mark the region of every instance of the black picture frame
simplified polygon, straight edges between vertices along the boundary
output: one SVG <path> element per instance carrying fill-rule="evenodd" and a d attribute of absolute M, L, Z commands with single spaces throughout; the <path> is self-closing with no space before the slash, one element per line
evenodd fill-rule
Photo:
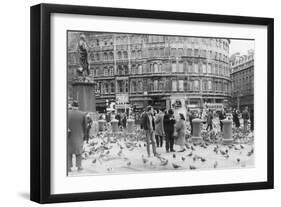
<path fill-rule="evenodd" d="M 31 55 L 30 59 L 31 63 L 31 138 L 31 149 L 30 154 L 31 158 L 30 191 L 30 199 L 35 202 L 44 203 L 82 201 L 112 199 L 129 198 L 153 196 L 159 196 L 219 192 L 264 189 L 272 189 L 274 185 L 274 115 L 274 73 L 273 69 L 274 65 L 274 19 L 268 18 L 236 16 L 174 12 L 146 10 L 79 6 L 48 4 L 40 4 L 31 7 L 31 34 L 30 39 Z M 50 155 L 51 140 L 50 142 L 51 118 L 51 95 L 50 46 L 50 37 L 51 27 L 50 16 L 54 13 L 59 13 L 121 17 L 146 18 L 168 20 L 175 20 L 214 23 L 231 23 L 236 24 L 259 25 L 267 26 L 267 56 L 268 60 L 267 65 L 267 70 L 268 80 L 267 91 L 268 95 L 267 100 L 268 108 L 266 109 L 268 114 L 267 121 L 267 182 L 255 182 L 231 184 L 207 185 L 195 186 L 143 189 L 115 191 L 78 193 L 70 194 L 51 194 L 50 174 L 51 166 Z"/>

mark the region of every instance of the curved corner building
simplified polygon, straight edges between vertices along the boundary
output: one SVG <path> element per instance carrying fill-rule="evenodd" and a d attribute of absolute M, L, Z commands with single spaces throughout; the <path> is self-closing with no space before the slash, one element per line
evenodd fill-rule
<path fill-rule="evenodd" d="M 84 32 L 88 46 L 90 70 L 91 72 L 90 77 L 94 80 L 97 111 L 104 111 L 110 102 L 117 102 L 120 109 L 128 107 L 132 107 L 141 109 L 148 105 L 152 105 L 156 108 L 168 108 L 178 100 L 187 106 L 200 107 L 205 103 L 226 103 L 230 97 L 231 88 L 229 56 L 230 39 L 203 38 L 175 36 L 167 36 L 140 34 L 126 34 L 108 33 Z M 75 75 L 75 68 L 77 68 L 77 59 L 75 56 L 76 51 L 74 42 L 75 38 L 69 38 L 68 46 L 68 62 L 69 80 Z M 69 35 L 78 38 L 80 33 L 74 33 Z"/>

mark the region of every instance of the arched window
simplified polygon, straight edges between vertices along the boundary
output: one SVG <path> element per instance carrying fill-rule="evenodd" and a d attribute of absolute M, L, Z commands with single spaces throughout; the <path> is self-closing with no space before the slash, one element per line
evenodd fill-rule
<path fill-rule="evenodd" d="M 104 60 L 108 60 L 108 56 L 106 52 L 104 52 Z"/>
<path fill-rule="evenodd" d="M 124 70 L 124 74 L 127 75 L 129 73 L 128 68 L 128 66 L 126 65 L 123 66 Z"/>
<path fill-rule="evenodd" d="M 114 82 L 111 82 L 111 93 L 114 93 L 115 91 L 115 86 Z"/>
<path fill-rule="evenodd" d="M 123 53 L 124 59 L 127 59 L 128 58 L 128 54 L 127 51 L 124 51 Z"/>
<path fill-rule="evenodd" d="M 118 57 L 118 59 L 122 59 L 122 55 L 121 51 L 118 51 L 117 55 Z"/>
<path fill-rule="evenodd" d="M 113 60 L 114 59 L 113 54 L 113 52 L 108 53 L 111 54 L 109 56 L 110 60 Z"/>
<path fill-rule="evenodd" d="M 208 82 L 208 90 L 211 91 L 212 89 L 212 81 L 210 79 Z"/>
<path fill-rule="evenodd" d="M 137 57 L 139 59 L 143 58 L 142 57 L 142 51 L 140 50 L 138 50 Z"/>
<path fill-rule="evenodd" d="M 132 59 L 135 59 L 136 58 L 136 54 L 134 50 L 133 50 L 131 54 Z"/>
<path fill-rule="evenodd" d="M 140 63 L 138 66 L 138 74 L 142 74 L 143 73 L 142 69 L 142 65 Z"/>
<path fill-rule="evenodd" d="M 108 76 L 108 71 L 107 67 L 104 67 L 104 76 Z"/>
<path fill-rule="evenodd" d="M 154 68 L 153 66 L 154 69 L 154 73 L 158 73 L 159 72 L 158 69 L 158 64 L 156 63 L 153 64 Z"/>
<path fill-rule="evenodd" d="M 159 66 L 158 71 L 159 69 L 159 73 L 160 73 L 164 72 L 162 70 L 162 64 L 160 62 Z"/>

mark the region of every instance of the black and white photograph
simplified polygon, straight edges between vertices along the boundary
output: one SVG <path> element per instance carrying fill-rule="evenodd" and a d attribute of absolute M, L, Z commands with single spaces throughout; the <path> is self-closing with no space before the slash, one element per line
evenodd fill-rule
<path fill-rule="evenodd" d="M 67 101 L 65 105 L 67 109 L 67 138 L 67 152 L 65 165 L 67 170 L 67 176 L 104 175 L 136 173 L 160 173 L 164 171 L 185 171 L 235 169 L 255 168 L 254 74 L 255 66 L 255 39 L 219 37 L 187 36 L 134 33 L 123 33 L 96 31 L 86 31 L 68 30 L 66 34 L 67 44 L 66 52 L 67 60 Z"/>

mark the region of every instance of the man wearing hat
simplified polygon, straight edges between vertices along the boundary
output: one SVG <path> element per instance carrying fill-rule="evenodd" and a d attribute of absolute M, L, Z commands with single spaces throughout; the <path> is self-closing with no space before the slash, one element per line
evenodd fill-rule
<path fill-rule="evenodd" d="M 72 167 L 72 155 L 74 154 L 76 157 L 76 166 L 78 170 L 79 171 L 83 170 L 81 163 L 82 159 L 82 156 L 81 156 L 83 148 L 83 141 L 86 131 L 87 124 L 86 115 L 82 111 L 78 110 L 79 104 L 76 100 L 72 104 L 72 110 L 68 110 L 68 128 L 67 149 L 67 156 L 68 154 L 67 161 L 67 168 L 68 172 L 70 172 Z"/>

